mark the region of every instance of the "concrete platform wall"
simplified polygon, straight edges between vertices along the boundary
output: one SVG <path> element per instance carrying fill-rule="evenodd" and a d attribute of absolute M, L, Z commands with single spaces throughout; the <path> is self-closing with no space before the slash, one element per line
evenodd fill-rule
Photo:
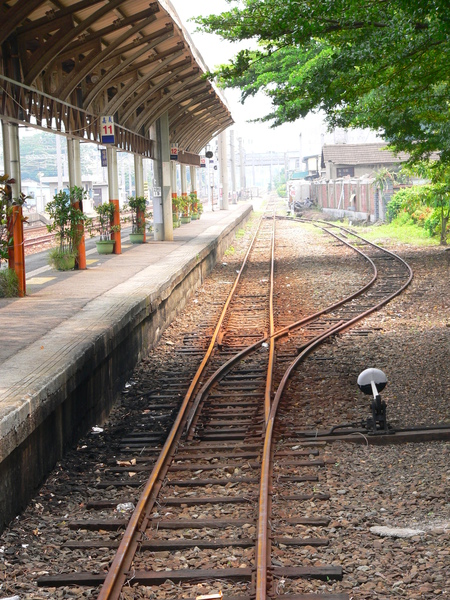
<path fill-rule="evenodd" d="M 183 254 L 188 256 L 182 265 L 161 265 L 161 282 L 153 288 L 147 284 L 148 273 L 144 271 L 102 297 L 92 301 L 86 311 L 90 316 L 81 313 L 78 317 L 85 327 L 89 325 L 89 319 L 102 322 L 98 331 L 93 331 L 89 339 L 73 334 L 73 347 L 61 355 L 61 364 L 52 364 L 45 374 L 34 372 L 35 380 L 26 388 L 21 381 L 15 384 L 17 400 L 10 393 L 8 399 L 15 410 L 2 410 L 0 428 L 0 530 L 24 508 L 46 476 L 69 447 L 94 425 L 99 424 L 106 418 L 135 366 L 158 342 L 164 330 L 183 309 L 190 296 L 203 282 L 234 238 L 236 231 L 244 226 L 252 211 L 251 207 L 232 218 L 226 227 L 202 240 L 200 236 L 193 239 L 189 257 L 188 247 L 183 245 Z M 47 333 L 29 352 L 63 340 L 66 345 L 71 346 L 70 327 L 62 325 L 57 330 Z M 17 358 L 17 368 L 26 361 L 27 352 Z M 19 398 L 25 388 L 31 390 L 27 397 Z M 71 324 L 72 330 L 78 326 L 76 322 Z"/>

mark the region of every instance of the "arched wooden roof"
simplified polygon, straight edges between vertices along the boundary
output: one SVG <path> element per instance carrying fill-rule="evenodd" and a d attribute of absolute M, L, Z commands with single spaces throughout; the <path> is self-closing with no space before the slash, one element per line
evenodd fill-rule
<path fill-rule="evenodd" d="M 58 129 L 66 134 L 99 142 L 101 115 L 114 115 L 119 147 L 150 156 L 149 127 L 156 119 L 168 109 L 171 143 L 178 142 L 181 150 L 196 154 L 216 135 L 233 122 L 229 109 L 219 91 L 203 77 L 206 68 L 168 0 L 9 0 L 1 3 L 0 41 L 2 56 L 0 76 L 0 117 Z"/>

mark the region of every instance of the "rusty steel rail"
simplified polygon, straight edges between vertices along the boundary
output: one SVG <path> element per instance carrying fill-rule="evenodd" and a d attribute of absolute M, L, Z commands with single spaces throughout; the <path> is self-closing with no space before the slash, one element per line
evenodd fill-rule
<path fill-rule="evenodd" d="M 261 473 L 259 508 L 257 578 L 256 589 L 256 600 L 266 600 L 267 595 L 268 553 L 268 533 L 269 495 L 271 479 L 272 441 L 275 420 L 282 396 L 289 379 L 298 366 L 311 352 L 328 339 L 347 329 L 370 314 L 377 311 L 388 302 L 401 293 L 412 281 L 413 273 L 408 264 L 402 259 L 393 253 L 369 241 L 369 244 L 398 259 L 410 273 L 406 282 L 395 292 L 372 307 L 347 322 L 339 322 L 327 331 L 320 335 L 300 349 L 300 353 L 288 366 L 276 391 L 267 422 Z M 326 229 L 322 228 L 326 232 L 363 255 L 361 251 Z M 365 288 L 369 288 L 377 277 L 377 270 L 372 260 L 366 256 L 374 269 L 374 276 L 372 280 Z M 291 330 L 294 326 L 289 326 L 274 334 L 274 340 L 285 334 L 287 330 Z M 361 294 L 362 290 L 337 304 L 340 305 Z M 323 314 L 333 309 L 329 308 L 317 314 Z M 360 239 L 367 243 L 361 236 L 353 234 Z M 347 233 L 353 233 L 347 230 Z"/>
<path fill-rule="evenodd" d="M 289 378 L 303 359 L 324 341 L 350 327 L 370 314 L 378 310 L 407 287 L 411 281 L 413 276 L 412 271 L 405 261 L 375 244 L 370 244 L 383 252 L 390 254 L 400 261 L 407 268 L 409 275 L 406 283 L 395 292 L 368 310 L 348 321 L 340 321 L 334 326 L 303 346 L 299 355 L 287 369 L 275 395 L 273 403 L 269 405 L 269 413 L 265 420 L 265 436 L 261 471 L 257 544 L 256 581 L 256 600 L 266 600 L 267 591 L 268 559 L 268 536 L 269 496 L 271 473 L 272 439 L 274 423 L 282 393 Z M 201 402 L 215 382 L 229 372 L 231 368 L 245 356 L 260 347 L 262 343 L 269 341 L 272 359 L 268 360 L 273 364 L 273 343 L 278 339 L 301 326 L 313 321 L 319 317 L 332 311 L 356 298 L 372 287 L 378 277 L 378 272 L 373 260 L 351 244 L 325 229 L 325 231 L 366 259 L 372 267 L 373 274 L 371 280 L 354 293 L 340 301 L 316 313 L 289 325 L 280 330 L 260 339 L 234 356 L 221 366 L 219 370 L 211 376 L 198 393 L 192 411 L 197 410 Z M 266 387 L 265 408 L 266 413 L 267 399 L 270 394 L 270 388 Z M 187 428 L 192 425 L 193 415 L 188 417 Z M 268 379 L 270 374 L 270 379 L 272 371 L 268 367 Z"/>
<path fill-rule="evenodd" d="M 98 600 L 114 600 L 119 598 L 123 585 L 127 578 L 125 572 L 130 566 L 135 553 L 139 545 L 139 535 L 145 531 L 149 520 L 149 514 L 152 506 L 151 501 L 155 499 L 160 486 L 160 482 L 177 442 L 180 438 L 186 422 L 186 413 L 198 384 L 213 351 L 229 306 L 247 263 L 249 255 L 257 237 L 262 221 L 261 217 L 257 230 L 252 239 L 234 283 L 222 310 L 208 348 L 202 361 L 190 385 L 171 430 L 128 524 L 112 564 L 109 570 L 99 594 Z"/>
<path fill-rule="evenodd" d="M 172 427 L 127 526 L 112 563 L 98 595 L 98 600 L 120 599 L 122 587 L 130 576 L 129 572 L 137 549 L 145 538 L 146 531 L 150 523 L 155 502 L 179 442 L 192 439 L 200 409 L 214 385 L 222 380 L 239 361 L 265 344 L 269 347 L 264 378 L 264 401 L 261 438 L 251 442 L 262 453 L 259 477 L 254 482 L 258 487 L 258 511 L 256 535 L 256 558 L 254 568 L 256 579 L 253 583 L 252 596 L 256 593 L 256 600 L 266 600 L 271 569 L 270 565 L 269 524 L 271 504 L 270 495 L 272 471 L 274 427 L 281 399 L 288 381 L 302 360 L 330 336 L 336 335 L 381 307 L 406 288 L 412 278 L 412 272 L 406 262 L 399 259 L 409 270 L 409 279 L 399 289 L 370 308 L 351 318 L 338 317 L 327 321 L 336 321 L 332 326 L 316 325 L 311 331 L 323 328 L 312 338 L 296 347 L 299 353 L 284 371 L 275 393 L 273 392 L 276 342 L 282 337 L 302 329 L 325 315 L 347 305 L 370 289 L 377 282 L 378 272 L 374 261 L 362 251 L 328 230 L 323 230 L 361 255 L 371 266 L 371 279 L 357 291 L 332 305 L 276 331 L 273 316 L 273 306 L 276 216 L 274 211 L 272 219 L 272 229 L 270 250 L 269 321 L 268 333 L 232 356 L 210 375 L 205 383 L 201 384 L 201 378 L 205 376 L 207 366 L 214 351 L 221 342 L 226 315 L 261 228 L 262 218 L 252 239 L 237 276 L 225 302 L 204 356 L 191 382 Z M 397 256 L 374 244 L 370 244 L 382 252 Z M 165 573 L 170 580 L 177 571 Z M 243 569 L 242 574 L 248 576 L 251 569 Z M 197 577 L 193 569 L 192 578 Z"/>

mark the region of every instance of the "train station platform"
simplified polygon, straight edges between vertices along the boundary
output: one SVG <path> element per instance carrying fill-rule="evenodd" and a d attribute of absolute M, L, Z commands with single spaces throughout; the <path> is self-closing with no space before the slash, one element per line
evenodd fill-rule
<path fill-rule="evenodd" d="M 82 271 L 58 272 L 38 262 L 39 257 L 26 257 L 27 296 L 22 299 L 0 299 L 0 530 L 22 509 L 46 475 L 71 445 L 90 427 L 104 420 L 136 364 L 158 341 L 164 329 L 183 308 L 188 298 L 210 272 L 251 214 L 252 206 L 247 204 L 230 205 L 229 210 L 204 211 L 201 219 L 174 230 L 174 241 L 132 245 L 122 236 L 122 255 L 99 256 L 94 248 L 87 251 L 87 269 Z"/>

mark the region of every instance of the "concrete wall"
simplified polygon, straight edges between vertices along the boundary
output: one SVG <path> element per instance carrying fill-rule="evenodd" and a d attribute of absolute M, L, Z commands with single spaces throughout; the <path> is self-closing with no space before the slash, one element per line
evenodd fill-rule
<path fill-rule="evenodd" d="M 100 424 L 107 416 L 135 366 L 158 342 L 164 330 L 181 311 L 192 294 L 202 283 L 234 239 L 236 231 L 244 225 L 251 213 L 251 207 L 242 212 L 211 241 L 195 246 L 195 255 L 178 269 L 174 269 L 154 292 L 133 301 L 129 293 L 120 295 L 127 298 L 127 311 L 122 314 L 118 313 L 115 322 L 108 324 L 102 333 L 91 340 L 58 372 L 41 388 L 33 401 L 24 403 L 22 414 L 17 411 L 11 417 L 8 428 L 4 427 L 1 433 L 0 494 L 0 530 L 24 508 L 46 476 L 69 447 L 95 424 Z"/>

